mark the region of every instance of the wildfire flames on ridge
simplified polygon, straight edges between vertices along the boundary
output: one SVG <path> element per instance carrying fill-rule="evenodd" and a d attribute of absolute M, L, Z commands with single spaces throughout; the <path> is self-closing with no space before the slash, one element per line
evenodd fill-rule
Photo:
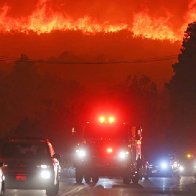
<path fill-rule="evenodd" d="M 65 10 L 61 11 L 52 7 L 49 0 L 39 0 L 36 5 L 34 10 L 27 16 L 14 17 L 9 15 L 9 11 L 13 8 L 6 3 L 3 4 L 0 8 L 0 33 L 12 33 L 16 32 L 25 33 L 34 32 L 38 34 L 49 33 L 56 31 L 81 31 L 84 33 L 113 33 L 125 30 L 129 32 L 134 37 L 139 37 L 156 40 L 168 40 L 174 42 L 182 39 L 183 33 L 188 23 L 195 21 L 196 17 L 196 1 L 193 0 L 188 3 L 187 10 L 186 14 L 185 14 L 183 23 L 177 30 L 172 27 L 172 21 L 171 23 L 172 14 L 167 14 L 167 16 L 154 17 L 149 14 L 149 11 L 138 11 L 129 16 L 132 17 L 129 22 L 125 21 L 120 22 L 110 21 L 109 19 L 101 22 L 92 17 L 87 13 L 83 16 L 76 19 L 66 14 Z"/>

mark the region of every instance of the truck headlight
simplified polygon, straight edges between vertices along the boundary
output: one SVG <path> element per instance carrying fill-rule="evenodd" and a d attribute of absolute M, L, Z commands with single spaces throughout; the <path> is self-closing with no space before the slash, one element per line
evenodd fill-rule
<path fill-rule="evenodd" d="M 51 172 L 48 170 L 42 170 L 40 174 L 42 178 L 48 180 L 46 179 L 50 179 L 51 175 Z"/>
<path fill-rule="evenodd" d="M 86 157 L 86 151 L 83 149 L 77 149 L 76 152 L 77 157 L 82 158 Z"/>
<path fill-rule="evenodd" d="M 186 169 L 181 165 L 179 168 L 179 171 L 182 172 Z"/>
<path fill-rule="evenodd" d="M 176 162 L 173 163 L 173 168 L 177 168 L 178 167 L 178 163 Z"/>
<path fill-rule="evenodd" d="M 119 159 L 123 160 L 127 158 L 129 154 L 129 152 L 127 151 L 120 151 L 118 155 Z"/>

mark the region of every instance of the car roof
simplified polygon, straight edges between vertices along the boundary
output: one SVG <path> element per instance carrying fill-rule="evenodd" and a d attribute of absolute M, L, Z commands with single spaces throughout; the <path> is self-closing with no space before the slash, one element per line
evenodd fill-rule
<path fill-rule="evenodd" d="M 35 142 L 48 143 L 49 141 L 49 139 L 40 138 L 32 137 L 11 137 L 13 138 L 8 138 L 4 141 L 7 142 Z"/>

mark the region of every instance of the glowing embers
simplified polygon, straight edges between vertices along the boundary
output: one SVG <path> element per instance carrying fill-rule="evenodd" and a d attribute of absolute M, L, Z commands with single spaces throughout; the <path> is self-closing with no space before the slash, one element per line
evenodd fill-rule
<path fill-rule="evenodd" d="M 116 120 L 115 117 L 111 116 L 108 117 L 102 116 L 99 117 L 99 121 L 101 124 L 105 124 L 103 123 L 107 124 L 111 124 L 115 123 Z"/>

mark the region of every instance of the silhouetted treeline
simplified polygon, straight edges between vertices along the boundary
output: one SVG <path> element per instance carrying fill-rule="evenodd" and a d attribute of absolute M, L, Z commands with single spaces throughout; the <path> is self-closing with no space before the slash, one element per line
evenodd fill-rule
<path fill-rule="evenodd" d="M 92 117 L 94 111 L 100 111 L 105 108 L 112 111 L 119 112 L 121 118 L 134 124 L 143 125 L 145 132 L 145 142 L 151 144 L 154 136 L 159 137 L 159 133 L 156 131 L 159 124 L 161 107 L 158 106 L 160 97 L 155 83 L 146 75 L 128 75 L 124 82 L 118 85 L 108 85 L 92 88 L 82 86 L 79 81 L 70 80 L 68 76 L 64 77 L 58 77 L 51 72 L 44 72 L 40 68 L 40 64 L 34 64 L 26 55 L 22 55 L 12 66 L 9 72 L 1 72 L 0 77 L 0 106 L 1 110 L 0 115 L 0 128 L 1 136 L 40 136 L 52 138 L 61 146 L 66 146 L 70 138 L 71 132 L 71 127 L 76 126 Z M 103 74 L 108 74 L 106 73 L 103 68 Z M 78 71 L 73 68 L 72 71 Z M 68 70 L 71 71 L 71 66 Z"/>
<path fill-rule="evenodd" d="M 180 144 L 186 148 L 190 148 L 195 146 L 196 128 L 196 119 L 195 121 L 196 113 L 196 22 L 189 24 L 187 29 L 185 32 L 180 54 L 179 54 L 177 63 L 173 65 L 173 70 L 174 74 L 169 84 L 168 85 L 171 101 L 170 107 L 172 116 L 171 117 L 171 126 L 170 124 L 171 132 L 171 137 L 174 143 Z"/>

